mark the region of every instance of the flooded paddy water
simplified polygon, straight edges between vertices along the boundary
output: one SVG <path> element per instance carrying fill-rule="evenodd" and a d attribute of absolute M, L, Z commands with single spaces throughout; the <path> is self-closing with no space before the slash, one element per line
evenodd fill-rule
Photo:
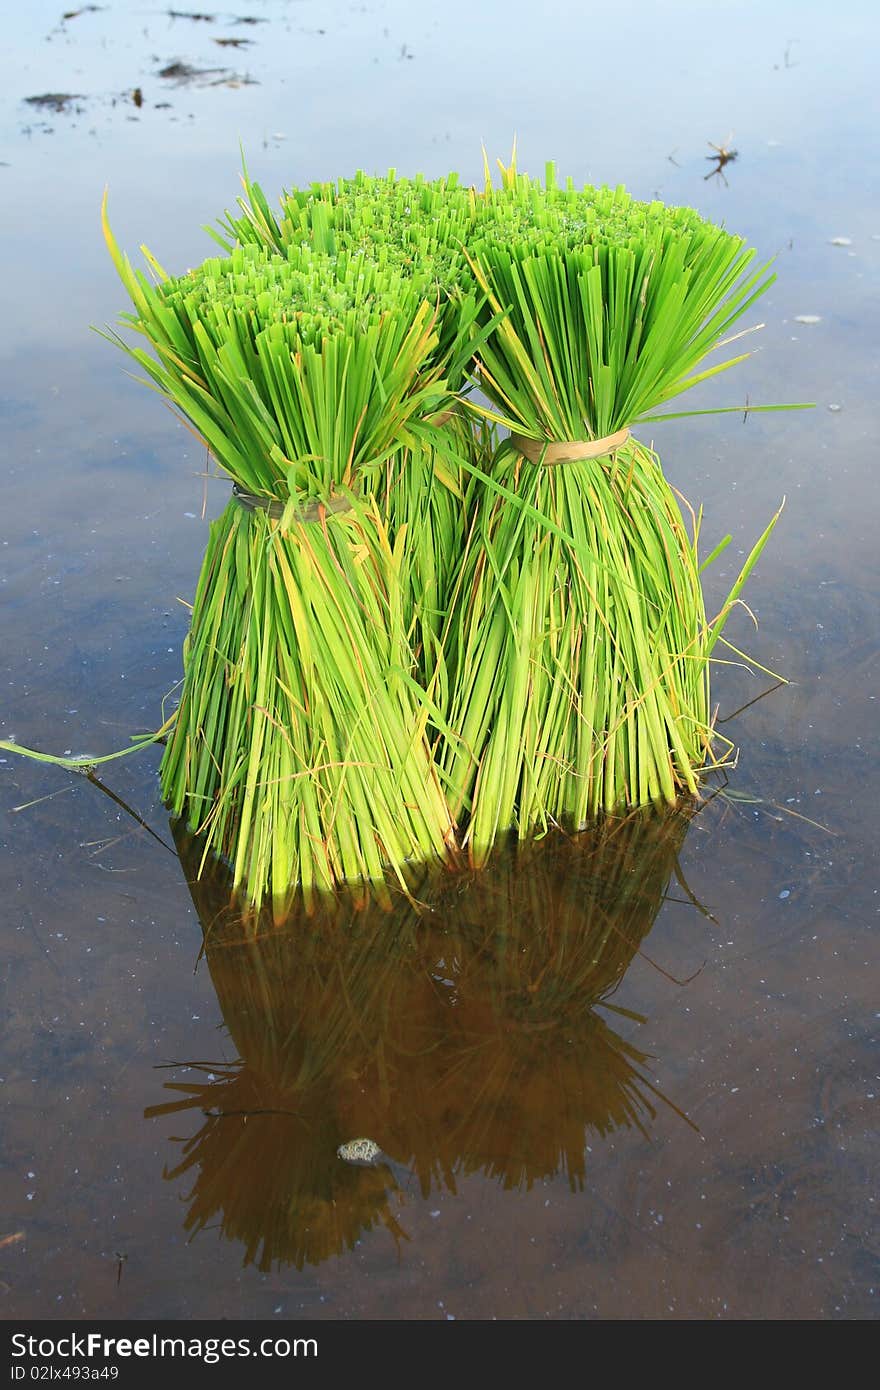
<path fill-rule="evenodd" d="M 0 401 L 0 738 L 49 751 L 101 754 L 156 726 L 175 683 L 209 520 L 225 506 L 229 485 L 206 477 L 203 450 L 96 333 L 127 307 L 101 237 L 99 207 L 107 185 L 115 235 L 132 256 L 144 241 L 167 268 L 182 271 L 213 251 L 205 230 L 238 196 L 239 146 L 271 199 L 282 187 L 369 170 L 482 178 L 481 146 L 539 175 L 550 157 L 579 183 L 624 183 L 634 196 L 693 206 L 775 259 L 778 281 L 758 305 L 752 359 L 691 397 L 692 408 L 813 400 L 811 412 L 709 416 L 655 426 L 666 475 L 704 513 L 705 552 L 729 530 L 735 542 L 705 577 L 710 610 L 784 496 L 783 516 L 747 588 L 729 636 L 788 684 L 733 664 L 715 672 L 720 727 L 739 749 L 738 763 L 707 803 L 680 816 L 635 816 L 577 844 L 544 842 L 516 870 L 503 854 L 488 871 L 424 886 L 432 913 L 351 914 L 240 939 L 220 874 L 196 878 L 197 851 L 158 800 L 158 748 L 103 767 L 100 783 L 0 753 L 0 919 L 2 923 L 0 1314 L 6 1319 L 874 1319 L 878 1309 L 878 754 L 877 331 L 880 227 L 874 170 L 876 16 L 872 5 L 720 5 L 623 3 L 601 18 L 562 2 L 512 16 L 509 7 L 262 0 L 205 19 L 130 2 L 63 10 L 42 0 L 6 17 L 1 162 L 5 278 Z M 372 1162 L 349 1164 L 336 1150 L 359 1136 L 379 1146 Z"/>

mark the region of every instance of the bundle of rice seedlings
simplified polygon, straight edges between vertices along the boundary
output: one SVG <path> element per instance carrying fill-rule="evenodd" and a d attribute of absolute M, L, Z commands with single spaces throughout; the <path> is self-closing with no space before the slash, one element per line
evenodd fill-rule
<path fill-rule="evenodd" d="M 108 244 L 136 310 L 124 321 L 147 338 L 152 353 L 117 339 L 194 428 L 234 483 L 234 498 L 212 528 L 186 645 L 181 702 L 161 766 L 162 790 L 172 811 L 205 834 L 207 848 L 231 861 L 236 885 L 251 903 L 269 894 L 281 905 L 294 883 L 307 892 L 346 882 L 384 883 L 389 869 L 405 884 L 405 865 L 445 857 L 455 835 L 426 741 L 427 699 L 415 679 L 401 529 L 392 537 L 374 497 L 396 454 L 424 447 L 428 419 L 449 404 L 432 305 L 417 277 L 402 274 L 391 247 L 385 256 L 333 255 L 293 246 L 284 257 L 250 245 L 173 280 L 151 260 L 154 280 L 134 270 L 119 251 L 104 218 Z"/>
<path fill-rule="evenodd" d="M 257 246 L 283 257 L 301 246 L 328 256 L 385 257 L 391 254 L 402 274 L 416 279 L 437 310 L 438 350 L 451 396 L 467 386 L 478 339 L 475 318 L 482 299 L 467 258 L 466 243 L 475 208 L 474 191 L 461 187 L 454 172 L 439 180 L 399 177 L 394 169 L 382 177 L 359 172 L 353 178 L 283 190 L 276 213 L 259 184 L 251 180 L 245 167 L 242 177 L 244 190 L 235 212 L 227 211 L 210 233 L 229 255 L 242 246 Z M 453 574 L 467 534 L 468 519 L 464 499 L 471 470 L 480 466 L 481 455 L 476 451 L 472 423 L 451 407 L 433 416 L 434 431 L 392 458 L 375 495 L 393 540 L 401 532 L 405 538 L 404 582 L 410 586 L 404 602 L 418 659 L 418 676 L 426 685 L 434 682 L 440 703 L 447 685 L 444 650 L 441 639 Z M 491 330 L 492 316 L 483 315 L 482 334 Z"/>
<path fill-rule="evenodd" d="M 147 252 L 150 274 L 137 272 L 118 249 L 104 215 L 106 241 L 135 308 L 122 321 L 147 340 L 143 349 L 112 335 L 183 416 L 233 483 L 233 500 L 212 527 L 185 649 L 183 690 L 161 765 L 162 789 L 171 810 L 231 865 L 237 890 L 254 907 L 269 893 L 280 916 L 294 886 L 309 897 L 344 883 L 384 885 L 390 871 L 404 887 L 413 865 L 448 862 L 463 836 L 473 865 L 483 864 L 500 834 L 581 828 L 600 814 L 696 794 L 705 771 L 724 761 L 710 713 L 709 664 L 731 610 L 776 522 L 758 539 L 717 617 L 705 614 L 700 573 L 724 546 L 699 559 L 700 514 L 688 526 L 655 453 L 631 434 L 663 404 L 743 358 L 703 365 L 774 278 L 740 239 L 685 209 L 636 202 L 622 189 L 559 187 L 550 165 L 543 186 L 510 165 L 499 189 L 463 189 L 454 176 L 434 181 L 365 176 L 286 192 L 277 215 L 245 174 L 245 196 L 215 234 L 224 252 L 183 277 L 169 277 Z"/>
<path fill-rule="evenodd" d="M 719 764 L 710 714 L 709 661 L 728 613 L 770 534 L 775 518 L 752 550 L 719 616 L 708 622 L 702 592 L 699 555 L 699 515 L 688 534 L 676 494 L 665 478 L 657 454 L 631 436 L 632 428 L 655 419 L 656 407 L 743 359 L 738 356 L 705 368 L 704 360 L 774 279 L 741 240 L 685 209 L 635 202 L 623 190 L 559 188 L 549 168 L 545 187 L 510 168 L 499 191 L 489 188 L 478 202 L 468 247 L 472 270 L 496 324 L 477 352 L 476 380 L 489 405 L 483 412 L 509 430 L 476 485 L 484 498 L 461 570 L 445 646 L 457 683 L 447 719 L 454 732 L 440 758 L 454 816 L 468 819 L 466 837 L 472 862 L 483 863 L 498 833 L 514 826 L 523 838 L 555 821 L 573 829 L 622 806 L 674 802 L 681 793 L 696 793 L 702 771 Z"/>

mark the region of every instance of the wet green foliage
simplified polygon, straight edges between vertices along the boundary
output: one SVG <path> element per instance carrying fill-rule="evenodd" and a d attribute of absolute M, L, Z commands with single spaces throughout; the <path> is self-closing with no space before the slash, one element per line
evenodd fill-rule
<path fill-rule="evenodd" d="M 249 503 L 233 500 L 212 527 L 187 644 L 182 696 L 162 764 L 163 791 L 172 809 L 232 866 L 236 886 L 248 901 L 357 883 L 405 882 L 412 864 L 486 859 L 500 834 L 584 825 L 600 813 L 696 793 L 702 772 L 723 758 L 710 720 L 709 661 L 725 620 L 773 526 L 759 539 L 719 615 L 707 620 L 700 581 L 699 516 L 690 511 L 690 530 L 656 455 L 628 432 L 670 400 L 743 358 L 704 363 L 773 278 L 740 239 L 687 210 L 637 202 L 622 189 L 560 187 L 550 165 L 543 184 L 517 172 L 514 162 L 480 191 L 448 178 L 358 177 L 284 192 L 277 213 L 245 173 L 243 198 L 213 233 L 224 252 L 183 277 L 169 277 L 148 253 L 148 273 L 133 270 L 104 222 L 109 247 L 135 309 L 122 322 L 146 339 L 146 348 L 116 339 L 188 421 Z"/>

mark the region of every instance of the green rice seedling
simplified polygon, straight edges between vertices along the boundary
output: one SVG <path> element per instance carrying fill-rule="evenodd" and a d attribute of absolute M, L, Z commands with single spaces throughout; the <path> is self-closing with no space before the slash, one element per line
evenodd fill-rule
<path fill-rule="evenodd" d="M 443 348 L 447 332 L 454 340 L 456 308 L 461 294 L 473 293 L 474 284 L 465 249 L 477 206 L 474 191 L 461 186 L 455 173 L 430 182 L 421 177 L 401 178 L 393 169 L 385 176 L 372 176 L 359 171 L 355 177 L 282 191 L 277 213 L 273 211 L 261 187 L 250 179 L 245 167 L 242 178 L 244 191 L 235 213 L 228 210 L 208 232 L 228 254 L 239 245 L 254 244 L 283 255 L 292 247 L 304 245 L 333 256 L 342 251 L 376 258 L 392 248 L 399 254 L 402 271 L 432 286 L 440 308 L 439 337 Z"/>
<path fill-rule="evenodd" d="M 251 903 L 269 894 L 280 906 L 296 883 L 307 893 L 348 881 L 383 885 L 390 870 L 404 886 L 407 864 L 446 857 L 455 835 L 427 744 L 428 701 L 416 678 L 401 527 L 393 538 L 374 497 L 402 450 L 422 455 L 433 436 L 428 422 L 450 399 L 437 351 L 436 313 L 414 278 L 402 276 L 392 261 L 293 248 L 283 257 L 255 246 L 242 247 L 175 280 L 154 265 L 155 282 L 132 270 L 106 227 L 108 243 L 136 310 L 124 320 L 147 339 L 152 352 L 120 342 L 195 429 L 234 482 L 235 497 L 213 525 L 186 646 L 181 702 L 161 766 L 162 790 L 174 814 L 205 834 L 207 848 L 229 860 L 237 887 Z"/>
<path fill-rule="evenodd" d="M 736 357 L 705 368 L 704 360 L 773 280 L 767 268 L 753 269 L 754 254 L 740 239 L 703 221 L 693 211 L 635 202 L 623 190 L 558 188 L 551 169 L 544 187 L 509 169 L 500 190 L 487 189 L 477 206 L 467 254 L 495 327 L 478 349 L 475 379 L 488 405 L 470 405 L 508 430 L 474 485 L 483 498 L 459 574 L 444 646 L 457 680 L 447 719 L 454 733 L 439 757 L 454 816 L 467 821 L 466 838 L 472 862 L 483 863 L 498 834 L 514 826 L 523 838 L 556 822 L 572 828 L 627 805 L 674 802 L 682 792 L 695 793 L 703 770 L 719 763 L 710 713 L 709 659 L 733 602 L 773 528 L 761 536 L 717 620 L 706 620 L 700 577 L 698 516 L 689 535 L 678 502 L 656 455 L 630 433 L 670 399 L 743 359 Z"/>
<path fill-rule="evenodd" d="M 437 308 L 438 356 L 443 360 L 450 393 L 465 387 L 478 339 L 476 317 L 482 298 L 466 256 L 466 241 L 476 208 L 473 191 L 461 186 L 455 173 L 434 181 L 399 177 L 394 169 L 381 178 L 360 172 L 355 177 L 283 191 L 275 212 L 259 185 L 251 180 L 245 167 L 242 178 L 244 190 L 235 212 L 227 211 L 211 234 L 229 255 L 241 247 L 256 246 L 283 257 L 303 245 L 326 256 L 362 257 L 369 261 L 393 255 L 401 273 L 414 280 Z M 401 531 L 405 538 L 406 572 L 411 581 L 410 619 L 422 679 L 444 685 L 443 652 L 438 638 L 444 621 L 450 571 L 464 544 L 466 521 L 463 502 L 468 480 L 459 460 L 472 456 L 471 426 L 448 410 L 435 415 L 433 423 L 444 431 L 396 456 L 376 494 L 393 538 Z M 491 316 L 483 315 L 482 335 L 491 330 Z"/>
<path fill-rule="evenodd" d="M 491 314 L 478 326 L 477 313 L 482 301 L 464 248 L 475 207 L 473 191 L 462 187 L 455 173 L 434 181 L 402 178 L 393 170 L 381 178 L 359 172 L 355 177 L 282 192 L 276 213 L 259 187 L 243 170 L 244 193 L 235 212 L 227 212 L 210 232 L 229 255 L 242 246 L 257 246 L 283 257 L 302 245 L 329 257 L 393 258 L 401 273 L 414 280 L 437 308 L 438 350 L 451 394 L 465 387 L 479 337 L 491 330 Z M 393 539 L 401 531 L 405 539 L 405 571 L 412 584 L 408 611 L 421 679 L 445 687 L 444 656 L 440 640 L 451 569 L 464 544 L 466 520 L 463 504 L 468 478 L 460 462 L 473 454 L 472 425 L 448 409 L 434 416 L 431 436 L 396 456 L 376 494 Z"/>

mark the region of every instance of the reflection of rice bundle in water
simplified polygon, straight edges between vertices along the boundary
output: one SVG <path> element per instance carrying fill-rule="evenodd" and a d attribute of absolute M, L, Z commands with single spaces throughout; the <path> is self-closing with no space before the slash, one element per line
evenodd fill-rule
<path fill-rule="evenodd" d="M 200 1129 L 184 1146 L 182 1159 L 164 1174 L 170 1181 L 194 1174 L 184 1227 L 193 1237 L 219 1220 L 224 1236 L 244 1246 L 244 1262 L 267 1272 L 274 1265 L 312 1266 L 352 1248 L 364 1232 L 383 1225 L 396 1241 L 407 1238 L 390 1205 L 396 1182 L 385 1167 L 354 1169 L 334 1158 L 340 1136 L 323 1091 L 299 1094 L 273 1085 L 262 1073 L 251 1072 L 246 1065 L 236 1069 L 211 1068 L 215 1080 L 173 1084 L 173 1088 L 186 1093 L 184 1100 L 149 1107 L 148 1118 L 191 1108 L 205 1117 Z"/>
<path fill-rule="evenodd" d="M 187 1097 L 176 1105 L 209 1113 L 169 1177 L 195 1172 L 187 1229 L 196 1230 L 219 1218 L 227 1236 L 243 1241 L 251 1258 L 299 1263 L 343 1250 L 367 1226 L 382 1222 L 398 1240 L 404 1233 L 389 1203 L 405 1169 L 411 1170 L 425 1195 L 436 1185 L 454 1190 L 459 1176 L 480 1171 L 513 1189 L 565 1172 L 573 1189 L 584 1185 L 587 1132 L 603 1137 L 621 1126 L 647 1130 L 662 1099 L 646 1073 L 647 1055 L 613 1029 L 614 1006 L 608 1002 L 659 911 L 689 823 L 687 808 L 607 819 L 599 830 L 569 839 L 554 832 L 528 849 L 499 848 L 482 871 L 440 875 L 422 885 L 424 908 L 404 898 L 394 913 L 381 906 L 343 909 L 340 894 L 320 900 L 304 933 L 295 921 L 279 930 L 267 908 L 262 931 L 255 916 L 237 920 L 219 871 L 188 879 L 205 933 L 206 957 L 225 1021 L 242 1062 L 210 1085 L 177 1083 Z M 338 1157 L 341 1146 L 366 1136 L 382 1151 L 376 1163 L 347 1164 Z M 200 846 L 178 828 L 183 868 L 199 866 Z"/>
<path fill-rule="evenodd" d="M 662 1098 L 645 1072 L 647 1055 L 610 1026 L 603 1009 L 616 1010 L 610 1000 L 660 910 L 690 821 L 685 805 L 664 812 L 649 809 L 604 819 L 597 828 L 572 838 L 553 832 L 525 848 L 512 842 L 496 850 L 482 870 L 444 885 L 434 904 L 442 926 L 430 934 L 431 961 L 394 1011 L 381 1066 L 393 1056 L 397 1093 L 418 1098 L 410 1105 L 386 1102 L 378 1127 L 384 1150 L 411 1159 L 425 1190 L 441 1175 L 453 1187 L 456 1173 L 483 1171 L 510 1187 L 522 1187 L 564 1171 L 574 1189 L 584 1181 L 585 1130 L 603 1136 L 620 1127 L 647 1129 Z M 349 1126 L 369 1133 L 369 1117 L 355 1110 Z M 373 1072 L 376 1094 L 382 1094 L 379 1058 Z"/>
<path fill-rule="evenodd" d="M 204 845 L 178 821 L 171 825 L 205 938 L 205 952 L 227 1025 L 242 1056 L 256 1066 L 262 1043 L 278 1036 L 296 1038 L 313 1058 L 330 1058 L 402 1027 L 414 1026 L 413 1011 L 394 1001 L 398 988 L 409 992 L 420 970 L 436 995 L 441 1019 L 449 997 L 439 985 L 446 969 L 457 1003 L 476 994 L 500 1017 L 539 1024 L 560 1022 L 568 1009 L 573 1023 L 617 986 L 659 911 L 696 803 L 683 802 L 668 810 L 638 809 L 620 817 L 605 816 L 594 828 L 571 837 L 555 831 L 524 846 L 510 836 L 481 871 L 427 872 L 413 886 L 415 897 L 400 897 L 390 915 L 381 902 L 339 892 L 321 895 L 314 903 L 309 932 L 301 937 L 294 918 L 288 930 L 273 929 L 271 908 L 245 913 L 231 893 L 231 875 L 221 864 L 208 862 L 199 874 Z M 324 1061 L 285 1074 L 288 1084 L 302 1085 L 325 1071 Z M 277 1077 L 278 1057 L 272 1051 L 268 1069 Z"/>

